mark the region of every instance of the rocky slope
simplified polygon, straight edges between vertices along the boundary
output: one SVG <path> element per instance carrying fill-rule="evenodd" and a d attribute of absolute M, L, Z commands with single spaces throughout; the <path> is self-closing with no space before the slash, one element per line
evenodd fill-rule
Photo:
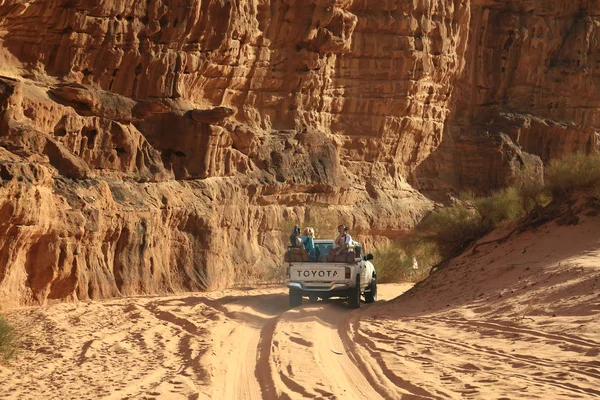
<path fill-rule="evenodd" d="M 427 1 L 312 0 L 308 1 L 225 0 L 123 2 L 71 0 L 24 1 L 0 0 L 0 251 L 0 298 L 3 305 L 42 303 L 57 299 L 82 299 L 225 286 L 234 281 L 257 278 L 276 272 L 283 248 L 282 235 L 293 222 L 318 225 L 325 236 L 339 222 L 351 225 L 355 234 L 372 245 L 406 235 L 432 204 L 421 192 L 438 199 L 448 191 L 469 188 L 485 191 L 518 179 L 521 170 L 575 150 L 591 151 L 597 147 L 596 24 L 599 6 L 591 1 L 563 2 L 534 0 L 500 2 L 479 0 Z"/>

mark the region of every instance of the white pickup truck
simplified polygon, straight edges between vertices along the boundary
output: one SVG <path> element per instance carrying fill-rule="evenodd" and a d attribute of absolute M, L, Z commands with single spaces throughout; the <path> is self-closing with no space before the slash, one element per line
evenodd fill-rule
<path fill-rule="evenodd" d="M 311 302 L 315 302 L 318 298 L 327 299 L 334 297 L 348 298 L 348 308 L 359 308 L 361 303 L 361 295 L 364 295 L 366 303 L 375 302 L 377 295 L 376 271 L 372 263 L 373 256 L 369 254 L 365 255 L 361 243 L 353 242 L 346 252 L 337 256 L 329 255 L 329 251 L 334 247 L 334 240 L 315 240 L 315 255 L 311 257 L 306 254 L 302 256 L 303 249 L 289 249 L 286 258 L 288 264 L 286 272 L 289 291 L 289 300 L 291 308 L 301 305 L 303 296 L 307 296 Z M 295 251 L 296 257 L 289 253 Z"/>

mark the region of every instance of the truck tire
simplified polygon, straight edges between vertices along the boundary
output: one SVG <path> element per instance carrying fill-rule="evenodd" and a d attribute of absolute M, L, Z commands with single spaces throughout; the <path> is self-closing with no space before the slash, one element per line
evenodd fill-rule
<path fill-rule="evenodd" d="M 350 289 L 348 299 L 348 307 L 351 309 L 355 309 L 360 308 L 361 300 L 360 278 L 361 277 L 357 277 L 355 285 L 355 287 Z"/>
<path fill-rule="evenodd" d="M 369 291 L 366 291 L 364 295 L 365 297 L 365 303 L 372 303 L 376 301 L 377 299 L 377 286 L 376 277 L 373 277 L 370 285 L 369 286 Z"/>
<path fill-rule="evenodd" d="M 302 294 L 300 291 L 293 289 L 290 288 L 289 293 L 289 304 L 291 308 L 293 308 L 302 305 Z"/>

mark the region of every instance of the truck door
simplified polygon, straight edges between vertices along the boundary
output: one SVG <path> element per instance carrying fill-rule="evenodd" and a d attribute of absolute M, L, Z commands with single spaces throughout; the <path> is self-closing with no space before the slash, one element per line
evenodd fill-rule
<path fill-rule="evenodd" d="M 360 259 L 359 263 L 360 273 L 360 278 L 361 284 L 362 286 L 366 285 L 369 281 L 370 276 L 369 278 L 367 275 L 368 269 L 366 265 L 366 261 L 364 259 L 364 251 L 362 247 L 360 247 Z"/>

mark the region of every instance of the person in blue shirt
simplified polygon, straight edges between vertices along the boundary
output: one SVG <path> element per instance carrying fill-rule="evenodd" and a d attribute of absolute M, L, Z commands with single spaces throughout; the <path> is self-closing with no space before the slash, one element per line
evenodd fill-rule
<path fill-rule="evenodd" d="M 301 237 L 304 245 L 304 248 L 308 251 L 309 255 L 309 257 L 313 260 L 317 257 L 315 256 L 314 237 L 314 229 L 311 227 L 306 227 L 303 231 L 303 236 Z"/>

